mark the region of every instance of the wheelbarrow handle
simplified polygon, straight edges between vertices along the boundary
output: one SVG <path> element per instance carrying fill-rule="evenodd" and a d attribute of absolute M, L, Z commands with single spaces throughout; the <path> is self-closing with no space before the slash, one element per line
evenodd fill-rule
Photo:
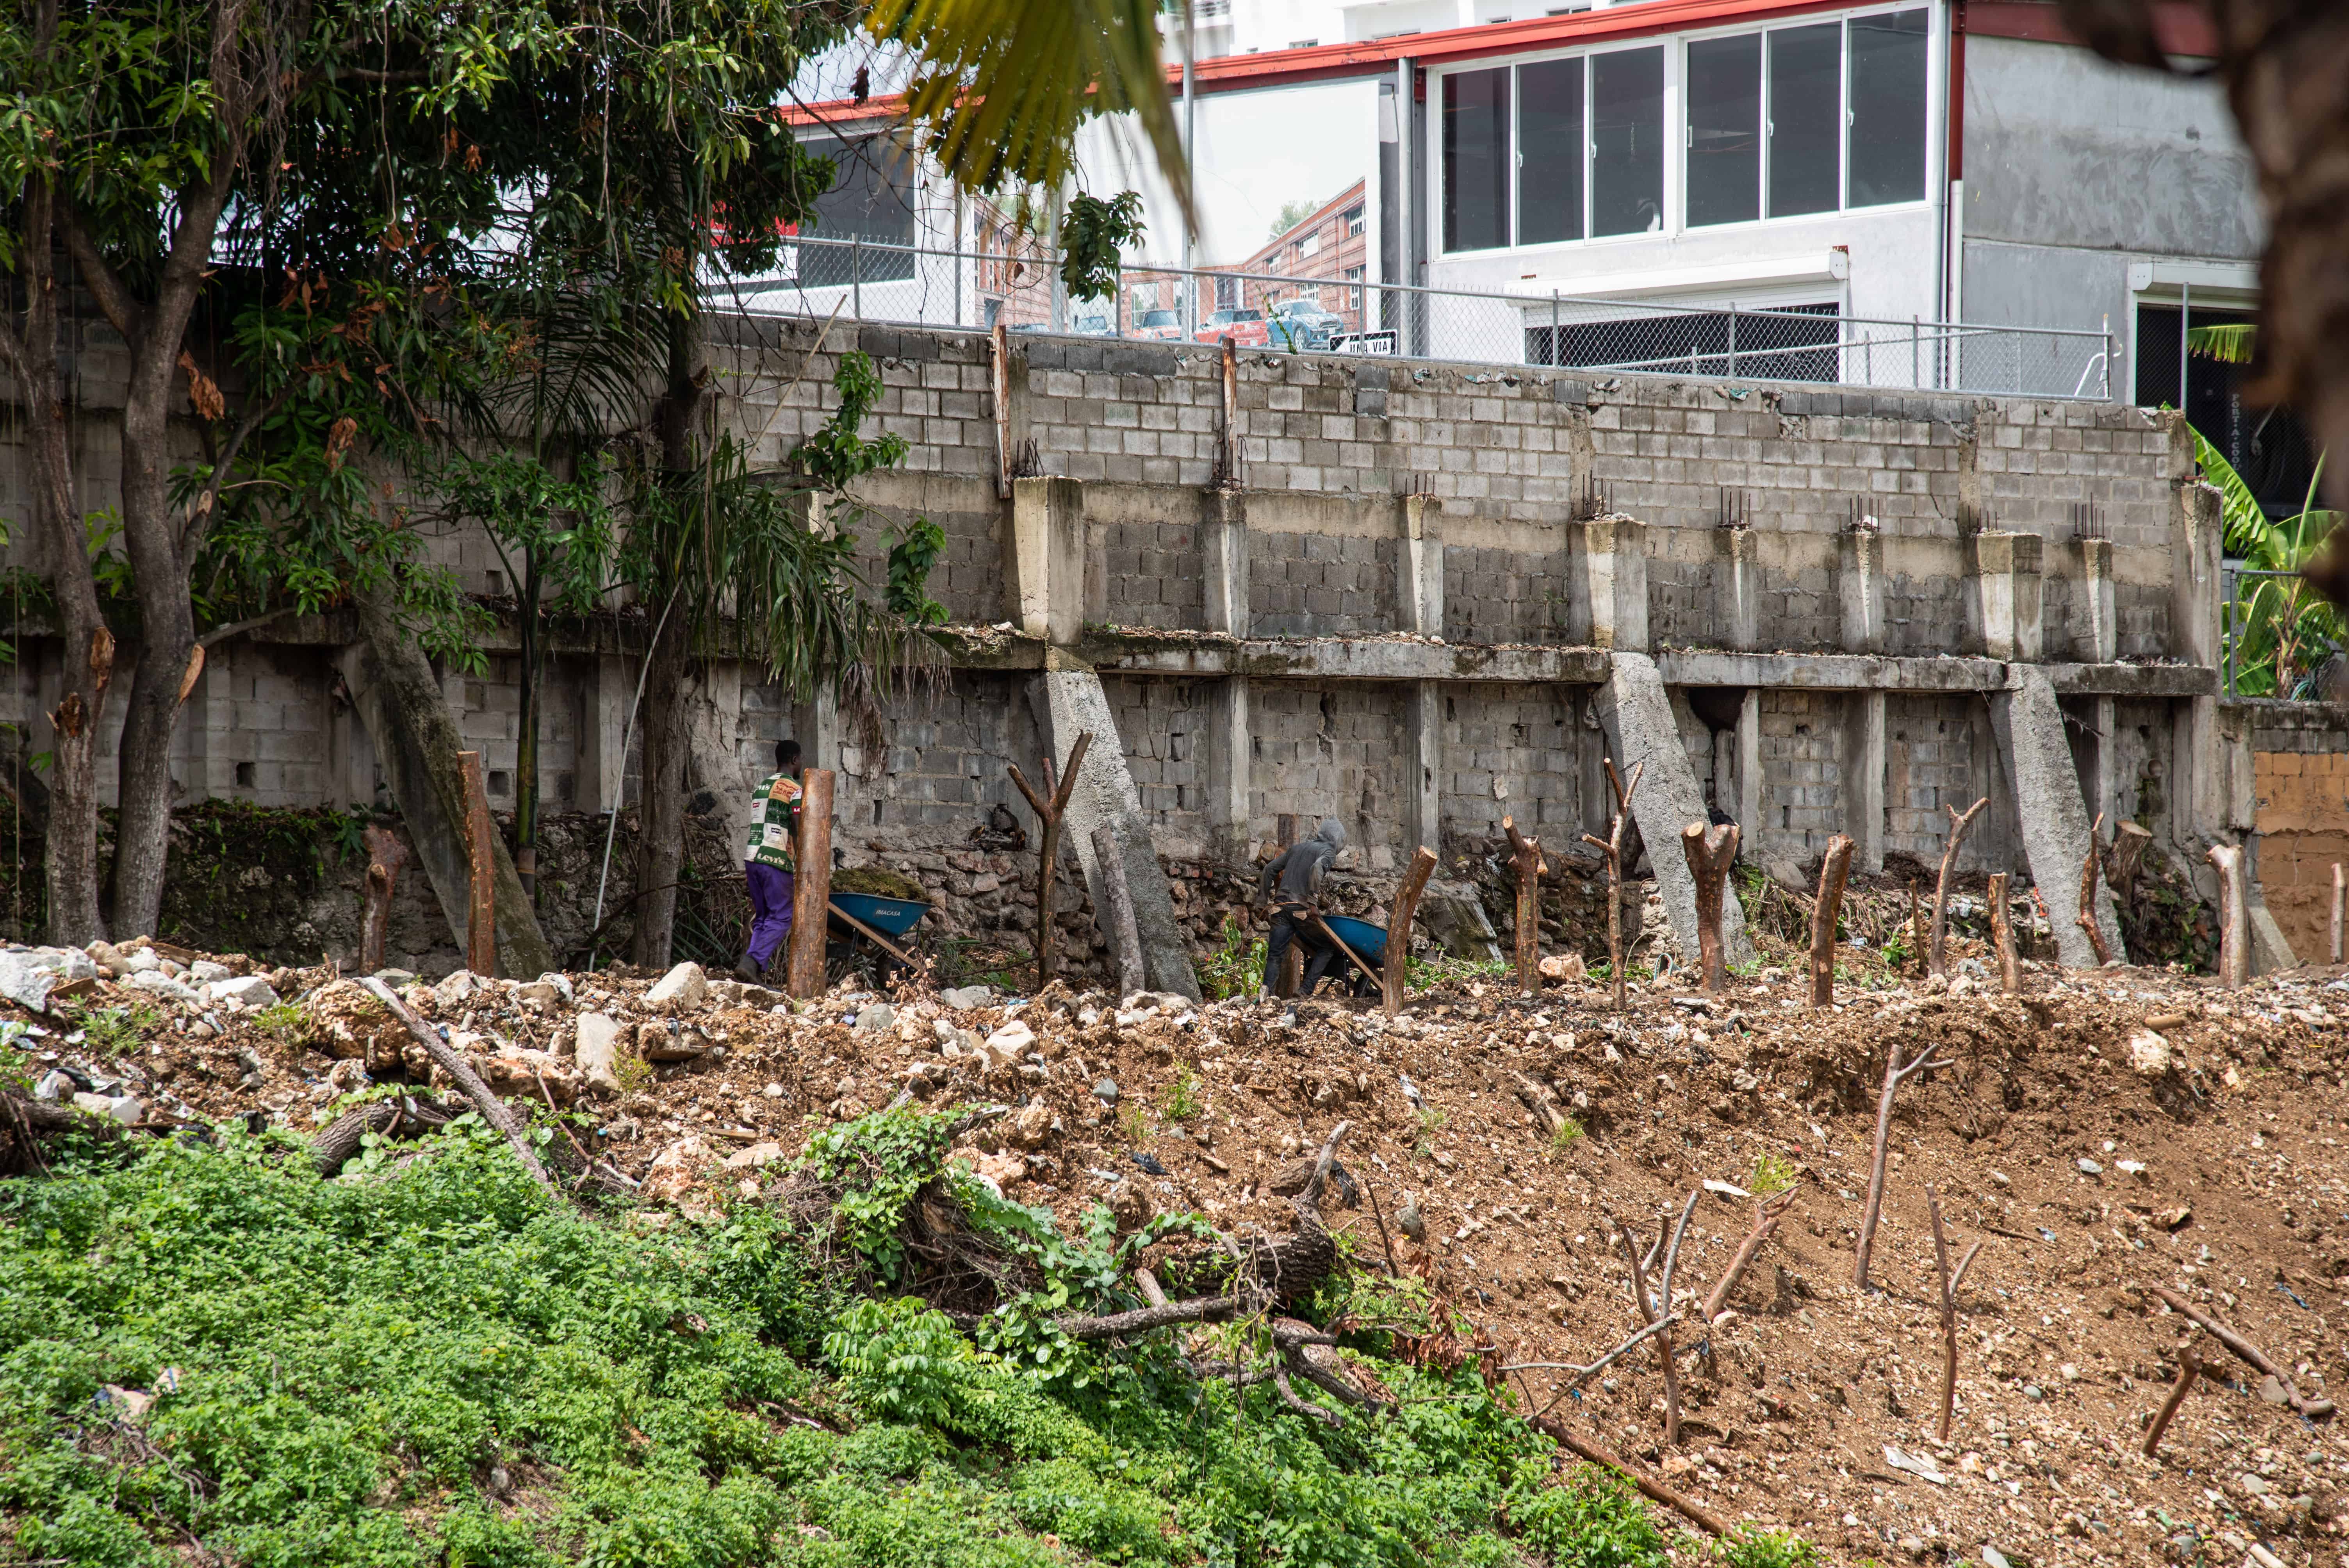
<path fill-rule="evenodd" d="M 847 912 L 835 901 L 828 899 L 827 905 L 829 913 L 841 918 L 856 931 L 876 943 L 908 968 L 918 970 L 922 966 L 913 957 L 871 926 Z"/>

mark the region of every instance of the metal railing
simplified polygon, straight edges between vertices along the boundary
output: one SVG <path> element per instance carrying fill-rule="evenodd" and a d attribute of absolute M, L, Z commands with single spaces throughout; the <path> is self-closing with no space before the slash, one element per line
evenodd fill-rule
<path fill-rule="evenodd" d="M 778 276 L 730 285 L 750 311 L 985 330 L 1001 322 L 1014 331 L 1135 340 L 1217 341 L 1228 335 L 1239 347 L 1288 352 L 1384 356 L 1529 367 L 2101 401 L 2110 398 L 2114 342 L 2110 332 L 1847 316 L 1835 304 L 1763 309 L 1579 297 L 1558 291 L 1489 293 L 1277 273 L 1129 266 L 1107 299 L 1071 300 L 1060 278 L 1058 253 L 1040 245 L 1006 250 L 944 250 L 902 241 L 801 233 L 790 242 Z"/>

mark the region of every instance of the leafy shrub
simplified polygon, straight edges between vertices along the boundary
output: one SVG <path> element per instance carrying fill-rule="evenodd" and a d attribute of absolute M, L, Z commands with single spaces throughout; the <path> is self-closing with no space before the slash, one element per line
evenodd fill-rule
<path fill-rule="evenodd" d="M 1547 1555 L 1555 1568 L 1662 1568 L 1667 1562 L 1665 1539 L 1628 1480 L 1612 1471 L 1583 1463 L 1568 1469 L 1558 1484 L 1511 1506 L 1511 1517 L 1527 1543 Z"/>
<path fill-rule="evenodd" d="M 1740 1525 L 1712 1544 L 1712 1556 L 1727 1568 L 1815 1568 L 1825 1560 L 1816 1546 L 1791 1533 L 1747 1523 Z"/>
<path fill-rule="evenodd" d="M 824 1357 L 864 1408 L 881 1418 L 913 1423 L 944 1421 L 949 1411 L 949 1390 L 975 1357 L 971 1347 L 942 1313 L 930 1309 L 917 1298 L 859 1301 L 842 1315 L 837 1328 L 824 1339 Z"/>
<path fill-rule="evenodd" d="M 901 1277 L 904 1247 L 896 1233 L 906 1208 L 923 1185 L 936 1174 L 952 1140 L 947 1119 L 915 1109 L 878 1111 L 824 1130 L 811 1140 L 803 1163 L 822 1178 L 843 1187 L 835 1209 L 845 1241 L 865 1258 L 878 1277 L 892 1284 Z"/>
<path fill-rule="evenodd" d="M 1777 1155 L 1765 1152 L 1756 1157 L 1751 1181 L 1751 1190 L 1755 1196 L 1765 1198 L 1795 1187 L 1798 1180 L 1798 1169 L 1790 1161 Z"/>
<path fill-rule="evenodd" d="M 1112 1305 L 1134 1252 L 1194 1222 L 1178 1215 L 1123 1239 L 1102 1214 L 1062 1236 L 1046 1213 L 958 1187 L 971 1223 L 1032 1268 L 1044 1288 L 988 1319 L 993 1344 L 973 1345 L 920 1301 L 859 1299 L 842 1271 L 772 1211 L 743 1205 L 714 1223 L 640 1234 L 548 1200 L 493 1134 L 469 1127 L 427 1139 L 398 1170 L 323 1182 L 284 1137 L 224 1133 L 218 1147 L 161 1142 L 120 1166 L 60 1161 L 56 1178 L 0 1183 L 0 1558 L 158 1568 L 202 1556 L 264 1568 L 1004 1568 L 1099 1563 L 1349 1568 L 1516 1563 L 1528 1552 L 1568 1568 L 1653 1568 L 1661 1541 L 1636 1497 L 1589 1471 L 1552 1486 L 1553 1445 L 1490 1398 L 1470 1367 L 1447 1376 L 1362 1355 L 1402 1406 L 1329 1430 L 1283 1407 L 1271 1388 L 1191 1379 L 1162 1343 L 1101 1350 L 1053 1339 L 1049 1302 Z M 944 1156 L 937 1119 L 899 1114 L 820 1135 L 810 1164 L 863 1196 L 848 1233 L 870 1240 Z M 157 1392 L 140 1426 L 110 1423 L 95 1398 L 107 1384 Z M 1392 1321 L 1413 1304 L 1362 1302 Z"/>

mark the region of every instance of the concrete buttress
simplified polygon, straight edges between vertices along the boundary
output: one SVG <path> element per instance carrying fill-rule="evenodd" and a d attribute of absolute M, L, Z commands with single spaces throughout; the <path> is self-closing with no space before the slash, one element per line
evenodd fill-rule
<path fill-rule="evenodd" d="M 1628 779 L 1630 769 L 1643 763 L 1646 769 L 1631 802 L 1631 815 L 1645 844 L 1675 937 L 1685 954 L 1697 952 L 1695 884 L 1679 844 L 1682 828 L 1709 820 L 1703 792 L 1678 732 L 1669 696 L 1653 659 L 1645 654 L 1619 651 L 1611 656 L 1609 678 L 1598 694 L 1600 715 L 1619 770 Z M 1725 957 L 1729 963 L 1744 963 L 1754 956 L 1733 886 L 1725 880 L 1723 887 L 1722 932 Z"/>
<path fill-rule="evenodd" d="M 2091 820 L 2085 810 L 2059 702 L 2045 672 L 2035 665 L 2013 665 L 2010 689 L 1991 695 L 1990 712 L 2013 787 L 2025 859 L 2042 897 L 2046 901 L 2061 962 L 2069 968 L 2094 967 L 2096 960 L 2087 937 L 2077 924 L 2077 888 L 2088 851 Z M 2124 951 L 2109 890 L 2099 881 L 2095 910 L 2098 924 L 2113 954 Z"/>

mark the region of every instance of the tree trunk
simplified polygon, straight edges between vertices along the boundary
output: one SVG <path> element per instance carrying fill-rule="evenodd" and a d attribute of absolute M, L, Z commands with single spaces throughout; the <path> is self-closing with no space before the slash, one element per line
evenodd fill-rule
<path fill-rule="evenodd" d="M 373 741 L 390 790 L 451 933 L 460 935 L 467 929 L 470 864 L 464 828 L 464 795 L 457 758 L 462 743 L 423 651 L 382 598 L 367 595 L 356 601 L 363 641 L 345 653 L 340 664 L 357 713 Z M 493 833 L 490 839 L 496 879 L 497 947 L 508 975 L 528 979 L 554 967 L 554 960 L 527 898 L 523 898 L 503 841 Z"/>
<path fill-rule="evenodd" d="M 88 268 L 98 301 L 130 346 L 131 361 L 121 417 L 120 517 L 141 624 L 118 761 L 119 817 L 113 881 L 114 923 L 118 932 L 154 934 L 159 921 L 169 844 L 172 784 L 170 755 L 176 721 L 199 666 L 188 564 L 201 536 L 170 502 L 171 406 L 184 392 L 177 373 L 187 327 L 203 287 L 238 147 L 217 150 L 209 184 L 180 191 L 177 219 L 152 300 L 143 310 L 129 303 L 119 281 L 99 268 Z"/>
<path fill-rule="evenodd" d="M 2220 887 L 2220 944 L 2217 970 L 2222 985 L 2238 989 L 2251 978 L 2251 951 L 2246 881 L 2241 847 L 2220 844 L 2208 849 L 2205 859 L 2218 871 Z"/>
<path fill-rule="evenodd" d="M 641 967 L 664 970 L 670 965 L 678 882 L 682 869 L 687 744 L 685 689 L 688 674 L 688 634 L 680 618 L 672 619 L 648 653 L 641 714 L 642 761 L 640 821 L 636 860 L 636 899 L 631 959 Z"/>
<path fill-rule="evenodd" d="M 1512 848 L 1516 886 L 1514 954 L 1520 991 L 1528 995 L 1537 995 L 1540 987 L 1539 876 L 1546 868 L 1537 840 L 1521 833 L 1515 825 L 1513 817 L 1504 816 L 1502 826 Z"/>
<path fill-rule="evenodd" d="M 647 652 L 642 714 L 641 799 L 632 962 L 646 968 L 666 968 L 670 964 L 678 881 L 681 871 L 688 752 L 686 713 L 691 630 L 698 617 L 690 614 L 670 619 Z M 672 314 L 668 320 L 666 391 L 655 413 L 665 482 L 679 488 L 692 483 L 698 461 L 693 426 L 703 401 L 707 351 L 703 321 L 698 315 Z M 678 552 L 688 577 L 703 568 L 698 551 Z"/>
<path fill-rule="evenodd" d="M 805 999 L 822 995 L 826 986 L 825 946 L 828 925 L 831 851 L 835 776 L 832 769 L 808 769 L 803 771 L 798 839 L 795 845 L 794 910 L 788 951 L 787 988 L 792 996 Z"/>
<path fill-rule="evenodd" d="M 2013 940 L 2009 900 L 2010 872 L 1997 872 L 1989 878 L 1989 913 L 1997 955 L 2000 961 L 2002 990 L 2008 995 L 2019 993 L 2021 975 Z"/>
<path fill-rule="evenodd" d="M 513 861 L 524 895 L 534 901 L 538 818 L 540 807 L 539 780 L 540 718 L 544 655 L 540 604 L 542 566 L 536 552 L 525 552 L 525 581 L 518 586 L 519 689 Z"/>
<path fill-rule="evenodd" d="M 108 934 L 99 903 L 97 862 L 98 810 L 94 753 L 113 666 L 113 641 L 101 614 L 87 552 L 84 521 L 75 501 L 67 397 L 57 355 L 59 292 L 53 268 L 57 232 L 55 196 L 44 180 L 28 180 L 21 201 L 16 260 L 25 299 L 20 320 L 0 327 L 0 356 L 13 370 L 26 407 L 35 525 L 45 541 L 64 643 L 61 701 L 48 717 L 54 732 L 44 841 L 46 922 L 51 941 L 79 945 Z M 45 59 L 53 46 L 58 12 L 53 1 L 38 6 L 35 26 L 36 55 Z"/>

